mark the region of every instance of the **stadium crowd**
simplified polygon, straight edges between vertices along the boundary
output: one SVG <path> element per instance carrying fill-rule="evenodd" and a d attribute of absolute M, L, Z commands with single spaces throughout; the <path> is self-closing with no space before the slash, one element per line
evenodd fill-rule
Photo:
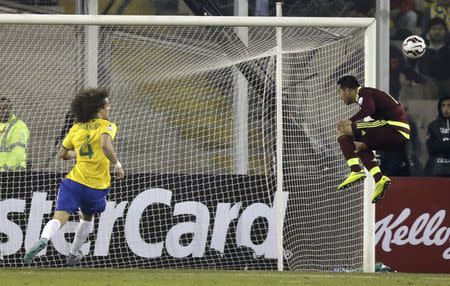
<path fill-rule="evenodd" d="M 412 140 L 406 154 L 381 154 L 382 164 L 386 164 L 389 175 L 440 176 L 450 176 L 450 142 L 448 120 L 448 115 L 445 111 L 447 99 L 450 95 L 450 60 L 449 23 L 450 1 L 442 0 L 391 0 L 390 61 L 390 93 L 402 103 L 408 111 L 412 132 Z M 414 60 L 405 58 L 401 51 L 401 46 L 404 39 L 411 35 L 420 35 L 425 41 L 427 45 L 427 50 L 421 58 Z"/>

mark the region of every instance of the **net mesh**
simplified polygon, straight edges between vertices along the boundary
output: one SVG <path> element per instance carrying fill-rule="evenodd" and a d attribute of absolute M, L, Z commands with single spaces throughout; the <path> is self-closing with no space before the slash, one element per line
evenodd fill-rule
<path fill-rule="evenodd" d="M 95 218 L 95 226 L 82 250 L 87 254 L 82 267 L 170 267 L 236 269 L 276 269 L 276 229 L 274 193 L 276 189 L 275 102 L 275 28 L 116 26 L 100 26 L 98 40 L 98 86 L 110 90 L 111 118 L 118 126 L 115 148 L 127 174 L 125 181 L 113 181 L 105 213 Z M 336 267 L 357 268 L 362 266 L 362 186 L 340 193 L 335 189 L 348 170 L 335 139 L 335 122 L 349 117 L 355 111 L 339 102 L 336 90 L 336 79 L 348 73 L 364 79 L 364 30 L 354 28 L 317 28 L 291 27 L 283 29 L 283 158 L 285 214 L 284 230 L 285 266 L 290 270 L 331 270 Z M 0 95 L 11 99 L 14 114 L 25 122 L 31 132 L 27 150 L 27 170 L 1 173 L 0 212 L 0 236 L 1 266 L 10 267 L 22 266 L 22 255 L 36 242 L 53 209 L 60 180 L 73 167 L 73 162 L 57 161 L 55 153 L 72 122 L 68 107 L 72 98 L 84 85 L 89 61 L 84 26 L 54 25 L 1 25 L 0 29 L 1 43 Z M 43 254 L 35 259 L 34 266 L 63 266 L 77 224 L 75 219 L 64 226 Z M 236 28 L 248 34 L 248 41 L 239 37 Z"/>

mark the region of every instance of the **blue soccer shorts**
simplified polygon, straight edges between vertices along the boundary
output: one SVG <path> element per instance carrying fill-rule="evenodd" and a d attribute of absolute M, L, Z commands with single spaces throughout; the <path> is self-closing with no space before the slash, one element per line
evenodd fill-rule
<path fill-rule="evenodd" d="M 65 211 L 71 214 L 75 213 L 79 208 L 83 214 L 91 216 L 98 213 L 102 213 L 105 209 L 106 205 L 106 196 L 109 192 L 109 189 L 100 190 L 91 188 L 84 185 L 76 182 L 69 179 L 63 179 L 61 182 L 57 200 L 56 211 Z"/>

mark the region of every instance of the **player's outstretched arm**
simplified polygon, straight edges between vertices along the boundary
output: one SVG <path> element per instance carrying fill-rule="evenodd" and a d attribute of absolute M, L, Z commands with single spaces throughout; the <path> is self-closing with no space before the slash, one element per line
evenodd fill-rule
<path fill-rule="evenodd" d="M 115 169 L 117 179 L 121 179 L 124 178 L 125 174 L 121 164 L 118 160 L 113 147 L 112 140 L 111 136 L 108 134 L 102 134 L 101 137 L 101 146 L 102 150 L 107 158 L 110 160 L 111 164 L 113 164 Z"/>
<path fill-rule="evenodd" d="M 57 157 L 61 159 L 66 160 L 75 159 L 76 157 L 76 152 L 72 150 L 68 150 L 61 146 L 58 151 L 57 153 Z"/>

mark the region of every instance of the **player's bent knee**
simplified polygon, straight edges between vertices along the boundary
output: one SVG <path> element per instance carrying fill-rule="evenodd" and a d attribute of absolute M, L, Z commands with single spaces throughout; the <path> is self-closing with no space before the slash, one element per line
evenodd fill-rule
<path fill-rule="evenodd" d="M 337 128 L 336 132 L 337 134 L 337 138 L 340 138 L 338 137 L 346 135 L 351 136 L 353 136 L 353 132 L 351 124 L 350 124 Z"/>
<path fill-rule="evenodd" d="M 345 125 L 342 131 L 345 134 L 343 135 L 353 136 L 353 132 L 351 124 L 347 124 L 349 125 Z"/>
<path fill-rule="evenodd" d="M 337 138 L 339 138 L 341 136 L 346 135 L 344 131 L 344 128 L 338 128 L 336 131 Z"/>
<path fill-rule="evenodd" d="M 61 226 L 65 224 L 67 222 L 70 215 L 71 214 L 65 211 L 55 211 L 53 218 L 59 220 L 61 222 Z"/>
<path fill-rule="evenodd" d="M 342 136 L 353 136 L 353 134 L 352 133 L 348 133 L 346 132 L 342 129 L 341 130 L 337 130 L 337 136 L 336 138 L 338 139 Z"/>
<path fill-rule="evenodd" d="M 93 215 L 91 215 L 81 214 L 81 219 L 85 221 L 92 221 L 93 217 Z"/>
<path fill-rule="evenodd" d="M 367 147 L 365 143 L 356 141 L 354 142 L 355 146 L 355 152 L 357 152 L 357 153 L 364 150 L 367 150 Z"/>

